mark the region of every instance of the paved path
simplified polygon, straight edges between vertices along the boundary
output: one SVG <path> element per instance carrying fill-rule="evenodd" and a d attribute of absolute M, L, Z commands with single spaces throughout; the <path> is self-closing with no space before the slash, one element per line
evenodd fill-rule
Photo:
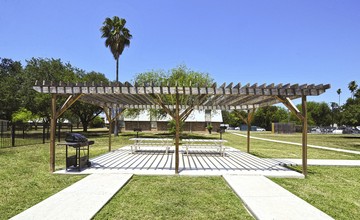
<path fill-rule="evenodd" d="M 74 220 L 90 219 L 112 198 L 114 194 L 124 186 L 132 176 L 131 174 L 92 174 L 77 182 L 65 189 L 41 202 L 36 205 L 13 217 L 12 220 L 55 220 L 59 219 Z"/>
<path fill-rule="evenodd" d="M 336 148 L 326 147 L 322 146 L 312 145 L 308 144 L 308 147 L 325 150 L 335 151 L 340 152 L 353 154 L 357 154 L 360 155 L 360 151 L 349 150 Z M 300 143 L 291 142 L 285 141 L 275 140 L 264 138 L 250 136 L 250 138 L 260 140 L 272 142 L 288 144 L 300 146 L 302 146 L 302 144 Z M 232 134 L 244 137 L 248 137 L 247 136 L 239 133 L 229 132 Z"/>
<path fill-rule="evenodd" d="M 354 166 L 360 166 L 360 160 L 338 160 L 320 159 L 308 159 L 306 163 L 310 166 Z M 280 158 L 276 159 L 268 159 L 277 161 L 281 164 L 288 165 L 300 165 L 302 164 L 302 160 L 301 159 L 284 158 Z"/>
<path fill-rule="evenodd" d="M 247 208 L 256 219 L 297 220 L 309 219 L 313 220 L 322 219 L 322 220 L 329 219 L 333 219 L 325 213 L 316 208 L 278 185 L 265 177 L 261 176 L 249 176 L 229 175 L 225 175 L 224 178 L 244 203 Z"/>

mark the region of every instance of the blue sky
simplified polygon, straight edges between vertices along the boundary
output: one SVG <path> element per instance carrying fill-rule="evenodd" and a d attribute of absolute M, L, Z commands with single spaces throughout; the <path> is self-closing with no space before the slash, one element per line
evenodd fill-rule
<path fill-rule="evenodd" d="M 322 95 L 308 100 L 331 102 L 338 102 L 337 88 L 342 88 L 341 103 L 350 96 L 347 86 L 350 81 L 355 80 L 360 84 L 360 1 L 356 0 L 337 1 L 333 0 L 263 0 L 228 0 L 224 1 L 204 0 L 115 0 L 111 1 L 79 0 L 65 0 L 61 1 L 49 0 L 1 0 L 0 15 L 0 57 L 21 61 L 25 66 L 25 60 L 33 57 L 58 58 L 84 70 L 104 73 L 111 80 L 115 80 L 115 62 L 109 50 L 105 46 L 99 30 L 106 17 L 118 16 L 127 19 L 127 26 L 133 36 L 130 47 L 125 49 L 120 59 L 120 68 L 119 77 L 120 81 L 131 81 L 136 73 L 160 69 L 167 70 L 183 64 L 194 70 L 209 73 L 218 84 L 234 82 L 268 84 L 272 83 L 331 84 L 332 88 Z"/>

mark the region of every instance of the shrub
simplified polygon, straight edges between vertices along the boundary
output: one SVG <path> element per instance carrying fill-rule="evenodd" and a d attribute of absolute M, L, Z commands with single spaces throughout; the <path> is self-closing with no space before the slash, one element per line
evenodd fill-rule
<path fill-rule="evenodd" d="M 100 116 L 96 116 L 90 123 L 90 127 L 93 128 L 103 128 L 105 126 L 105 122 L 104 121 Z"/>

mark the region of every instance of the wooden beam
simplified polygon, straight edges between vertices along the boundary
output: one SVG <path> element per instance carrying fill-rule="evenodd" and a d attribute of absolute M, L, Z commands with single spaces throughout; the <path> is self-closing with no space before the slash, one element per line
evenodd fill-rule
<path fill-rule="evenodd" d="M 308 128 L 307 119 L 307 98 L 304 94 L 302 97 L 302 105 L 303 119 L 302 123 L 303 127 L 302 136 L 302 172 L 305 177 L 307 176 L 307 132 Z"/>
<path fill-rule="evenodd" d="M 121 115 L 122 115 L 122 114 L 126 109 L 125 108 L 121 108 L 120 111 L 118 111 L 113 119 L 112 118 L 113 121 Z"/>
<path fill-rule="evenodd" d="M 185 121 L 189 115 L 190 115 L 193 110 L 193 106 L 190 106 L 188 107 L 181 113 L 180 118 L 181 121 Z"/>
<path fill-rule="evenodd" d="M 159 96 L 161 95 L 156 95 L 155 97 L 155 94 L 153 98 L 154 100 L 154 101 L 160 105 L 166 112 L 168 114 L 175 120 L 175 116 L 171 110 L 164 104 L 161 97 Z"/>
<path fill-rule="evenodd" d="M 303 121 L 304 118 L 302 114 L 298 109 L 288 97 L 279 96 L 275 96 L 276 100 L 277 99 L 287 107 L 300 121 Z"/>
<path fill-rule="evenodd" d="M 241 119 L 247 126 L 247 152 L 250 153 L 250 135 L 251 127 L 251 123 L 253 119 L 254 114 L 256 110 L 255 107 L 254 109 L 248 110 L 248 114 L 246 118 L 245 118 L 241 115 L 240 114 L 238 115 Z"/>
<path fill-rule="evenodd" d="M 54 172 L 55 170 L 55 151 L 56 127 L 57 116 L 56 107 L 56 94 L 53 94 L 51 100 L 51 112 L 50 131 L 50 172 Z"/>
<path fill-rule="evenodd" d="M 75 95 L 70 95 L 63 105 L 62 106 L 57 112 L 57 118 L 58 118 L 70 107 L 81 97 L 84 95 L 82 94 L 77 94 Z"/>

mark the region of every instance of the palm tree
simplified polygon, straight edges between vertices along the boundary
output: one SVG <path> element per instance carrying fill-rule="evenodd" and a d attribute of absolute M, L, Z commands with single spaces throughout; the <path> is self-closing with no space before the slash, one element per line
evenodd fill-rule
<path fill-rule="evenodd" d="M 118 78 L 118 74 L 119 58 L 123 51 L 125 47 L 129 47 L 130 45 L 130 40 L 132 37 L 129 30 L 125 27 L 126 21 L 125 19 L 114 16 L 112 19 L 107 17 L 103 23 L 103 25 L 100 30 L 102 33 L 102 38 L 106 38 L 105 42 L 105 46 L 110 48 L 112 54 L 113 54 L 114 58 L 116 61 L 116 82 L 119 82 Z"/>
<path fill-rule="evenodd" d="M 116 82 L 119 82 L 118 74 L 119 64 L 119 58 L 123 51 L 125 47 L 129 47 L 130 45 L 130 40 L 132 37 L 129 30 L 125 27 L 126 21 L 125 19 L 114 16 L 112 19 L 107 17 L 103 23 L 103 26 L 99 29 L 102 33 L 102 38 L 106 38 L 105 42 L 105 46 L 110 48 L 111 53 L 113 54 L 114 58 L 116 61 Z M 118 118 L 116 118 L 115 122 L 114 133 L 116 137 L 118 135 L 119 127 L 119 123 Z"/>
<path fill-rule="evenodd" d="M 358 85 L 357 85 L 356 81 L 351 81 L 348 85 L 348 87 L 352 94 L 352 98 L 354 98 L 354 94 L 357 89 Z"/>
<path fill-rule="evenodd" d="M 340 105 L 340 96 L 341 92 L 342 92 L 340 88 L 337 90 L 337 94 L 339 95 L 339 107 Z"/>

